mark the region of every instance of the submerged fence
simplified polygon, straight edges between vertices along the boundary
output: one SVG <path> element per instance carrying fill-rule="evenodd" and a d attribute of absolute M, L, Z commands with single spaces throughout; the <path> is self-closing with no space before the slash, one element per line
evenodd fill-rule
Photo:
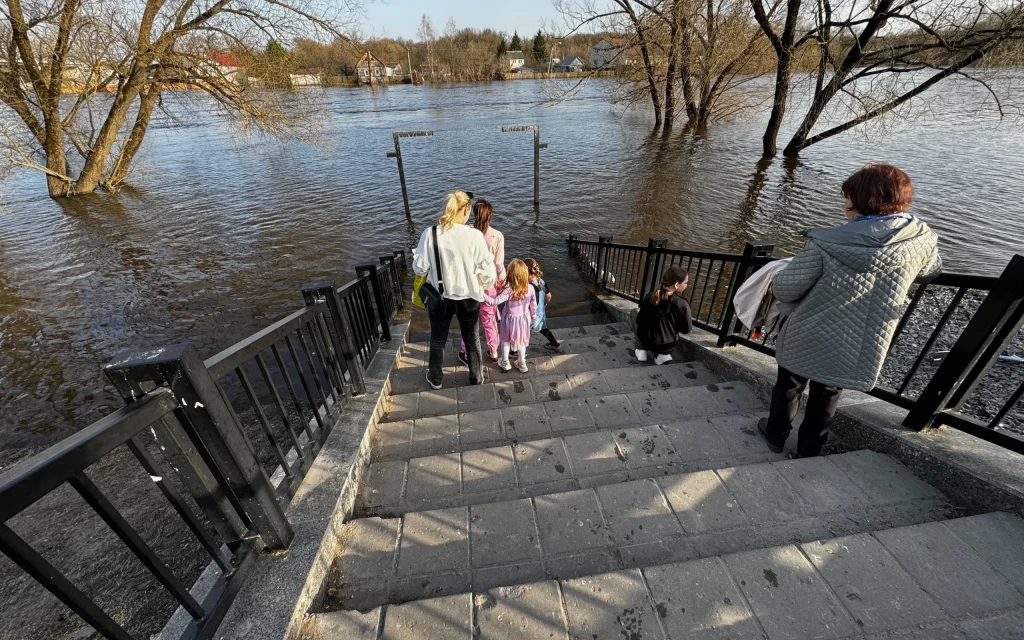
<path fill-rule="evenodd" d="M 356 279 L 337 289 L 330 281 L 302 286 L 304 307 L 204 361 L 190 345 L 180 345 L 128 354 L 108 366 L 104 371 L 128 405 L 0 475 L 0 551 L 107 639 L 126 640 L 134 638 L 114 618 L 10 527 L 7 522 L 64 485 L 70 485 L 192 619 L 180 636 L 183 640 L 212 638 L 259 551 L 287 549 L 294 533 L 284 511 L 330 432 L 343 414 L 348 398 L 365 392 L 363 372 L 382 340 L 391 340 L 391 322 L 403 305 L 401 282 L 406 268 L 405 252 L 398 251 L 375 262 L 358 265 Z M 185 585 L 90 478 L 87 469 L 122 446 L 137 460 L 219 571 L 214 583 L 198 601 L 198 589 Z"/>
<path fill-rule="evenodd" d="M 945 272 L 929 282 L 916 285 L 896 329 L 880 384 L 869 393 L 910 411 L 903 424 L 916 430 L 944 424 L 1024 455 L 1024 440 L 999 429 L 1024 398 L 1024 374 L 1009 381 L 995 368 L 1006 348 L 1017 339 L 1024 324 L 1024 256 L 1016 255 L 998 278 Z M 666 248 L 666 239 L 650 239 L 647 246 L 615 243 L 610 236 L 589 242 L 571 234 L 567 242 L 569 252 L 594 284 L 611 294 L 637 302 L 653 290 L 668 266 L 682 266 L 691 275 L 687 294 L 695 325 L 718 336 L 718 346 L 743 345 L 773 356 L 775 352 L 769 331 L 743 327 L 735 318 L 732 297 L 750 274 L 773 260 L 773 244 L 765 242 L 748 242 L 742 254 L 710 252 Z M 920 328 L 921 341 L 908 337 L 911 323 Z M 939 343 L 950 348 L 937 353 Z M 930 310 L 923 309 L 922 301 L 927 299 Z M 996 393 L 990 391 L 995 385 L 1004 391 Z M 950 321 L 956 317 L 961 331 Z"/>

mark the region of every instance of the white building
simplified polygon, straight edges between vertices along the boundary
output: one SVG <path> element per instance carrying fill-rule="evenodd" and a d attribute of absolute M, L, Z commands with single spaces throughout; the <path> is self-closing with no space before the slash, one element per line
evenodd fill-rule
<path fill-rule="evenodd" d="M 290 75 L 290 80 L 293 88 L 310 87 L 317 87 L 322 86 L 321 74 L 321 70 L 317 69 L 300 69 Z"/>
<path fill-rule="evenodd" d="M 515 51 L 507 51 L 504 57 L 505 65 L 508 70 L 514 70 L 524 66 L 526 61 L 523 52 L 517 50 Z"/>
<path fill-rule="evenodd" d="M 386 63 L 385 70 L 386 78 L 392 78 L 399 79 L 404 77 L 405 73 L 401 63 Z"/>

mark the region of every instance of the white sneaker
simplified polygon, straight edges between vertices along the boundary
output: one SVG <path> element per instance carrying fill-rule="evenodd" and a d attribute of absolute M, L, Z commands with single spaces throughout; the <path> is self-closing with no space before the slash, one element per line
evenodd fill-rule
<path fill-rule="evenodd" d="M 648 356 L 646 350 L 640 349 L 635 349 L 635 353 L 636 357 L 639 362 L 645 362 L 648 360 Z"/>
<path fill-rule="evenodd" d="M 523 373 L 527 373 L 529 370 L 527 364 L 525 363 L 525 359 L 521 358 L 518 363 L 517 367 L 519 371 Z"/>
<path fill-rule="evenodd" d="M 429 369 L 426 374 L 426 379 L 429 385 L 435 390 L 439 390 L 442 388 L 442 384 L 435 384 L 435 383 L 431 381 L 429 371 Z"/>
<path fill-rule="evenodd" d="M 655 356 L 655 365 L 662 365 L 672 361 L 672 357 L 669 353 Z"/>
<path fill-rule="evenodd" d="M 498 362 L 499 369 L 504 372 L 507 372 L 511 370 L 511 364 L 506 360 Z"/>

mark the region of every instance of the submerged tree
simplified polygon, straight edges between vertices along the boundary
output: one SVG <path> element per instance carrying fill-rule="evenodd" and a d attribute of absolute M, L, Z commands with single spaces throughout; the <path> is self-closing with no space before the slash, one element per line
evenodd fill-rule
<path fill-rule="evenodd" d="M 354 0 L 324 3 L 313 0 L 55 0 L 42 1 L 2 0 L 5 8 L 0 27 L 0 100 L 14 113 L 0 124 L 0 150 L 9 162 L 45 172 L 49 195 L 56 197 L 90 193 L 99 188 L 115 189 L 126 180 L 154 112 L 168 88 L 188 88 L 202 93 L 247 128 L 300 136 L 303 123 L 293 119 L 276 94 L 260 90 L 246 80 L 246 66 L 270 32 L 288 37 L 314 33 L 339 35 Z"/>
<path fill-rule="evenodd" d="M 949 77 L 965 77 L 981 83 L 999 100 L 988 83 L 966 71 L 1006 44 L 1024 39 L 1024 7 L 1019 0 L 1006 0 L 992 4 L 970 0 L 878 0 L 869 4 L 856 0 L 822 0 L 806 5 L 800 0 L 784 0 L 784 16 L 774 17 L 761 0 L 751 0 L 757 22 L 770 41 L 776 57 L 776 78 L 772 112 L 762 140 L 764 157 L 777 154 L 777 141 L 792 89 L 793 63 L 798 52 L 805 47 L 815 47 L 818 60 L 810 102 L 783 154 L 792 157 L 807 147 L 897 109 Z M 825 119 L 832 124 L 826 130 L 814 133 L 816 126 Z"/>

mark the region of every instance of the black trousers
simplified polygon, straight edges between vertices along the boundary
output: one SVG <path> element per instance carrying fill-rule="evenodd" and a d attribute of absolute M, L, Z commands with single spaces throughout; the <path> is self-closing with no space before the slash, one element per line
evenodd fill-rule
<path fill-rule="evenodd" d="M 431 329 L 428 373 L 431 383 L 441 384 L 443 377 L 443 360 L 448 338 L 450 325 L 453 316 L 458 319 L 461 334 L 465 345 L 470 374 L 470 384 L 482 384 L 480 337 L 480 302 L 471 299 L 461 300 L 453 300 L 443 299 L 429 314 Z"/>
<path fill-rule="evenodd" d="M 559 342 L 551 330 L 545 326 L 540 332 L 549 342 L 549 344 L 554 345 L 560 344 Z"/>
<path fill-rule="evenodd" d="M 837 387 L 825 385 L 795 374 L 780 366 L 778 370 L 778 378 L 772 394 L 770 413 L 766 429 L 767 437 L 771 443 L 780 446 L 784 444 L 793 427 L 792 423 L 797 414 L 801 396 L 809 381 L 810 387 L 809 397 L 805 411 L 805 416 L 798 433 L 798 454 L 802 457 L 810 457 L 818 455 L 827 440 L 830 424 L 837 408 L 842 389 Z"/>

